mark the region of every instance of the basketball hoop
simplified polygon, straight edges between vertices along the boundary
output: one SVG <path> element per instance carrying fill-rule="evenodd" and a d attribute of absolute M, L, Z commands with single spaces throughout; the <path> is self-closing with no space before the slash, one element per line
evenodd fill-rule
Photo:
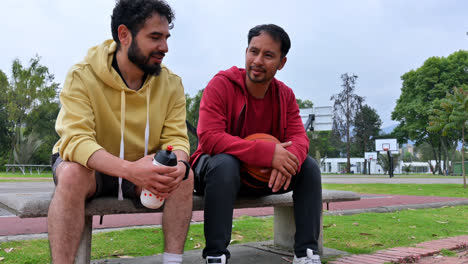
<path fill-rule="evenodd" d="M 382 146 L 382 148 L 384 151 L 388 151 L 390 147 L 390 144 L 388 143 L 383 143 Z"/>

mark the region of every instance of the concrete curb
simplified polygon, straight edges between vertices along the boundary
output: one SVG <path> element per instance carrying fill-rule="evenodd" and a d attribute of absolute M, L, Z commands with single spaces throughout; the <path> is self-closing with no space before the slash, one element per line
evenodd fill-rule
<path fill-rule="evenodd" d="M 346 210 L 332 211 L 324 212 L 323 215 L 350 215 L 362 213 L 386 213 L 410 209 L 419 209 L 438 208 L 452 206 L 468 205 L 468 199 L 466 200 L 453 201 L 419 204 L 410 204 L 402 205 L 386 206 L 369 208 L 357 209 Z"/>

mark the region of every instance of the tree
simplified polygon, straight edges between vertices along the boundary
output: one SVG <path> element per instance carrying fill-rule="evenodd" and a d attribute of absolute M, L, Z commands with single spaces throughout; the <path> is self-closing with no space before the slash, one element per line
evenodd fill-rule
<path fill-rule="evenodd" d="M 337 148 L 336 144 L 334 144 L 332 131 L 319 131 L 311 132 L 307 132 L 310 139 L 309 148 L 309 155 L 314 156 L 319 152 L 322 158 L 333 157 L 339 157 L 341 149 Z M 340 147 L 342 143 L 340 140 Z"/>
<path fill-rule="evenodd" d="M 407 162 L 417 161 L 417 158 L 413 156 L 413 154 L 408 151 L 404 152 L 404 153 L 402 157 L 402 161 Z"/>
<path fill-rule="evenodd" d="M 440 100 L 440 106 L 433 109 L 433 115 L 431 115 L 428 130 L 431 131 L 441 131 L 443 136 L 447 136 L 449 133 L 454 132 L 458 135 L 458 140 L 461 140 L 462 144 L 461 152 L 462 156 L 462 173 L 464 181 L 464 188 L 466 188 L 466 178 L 464 162 L 465 144 L 465 132 L 468 127 L 468 86 L 464 84 L 459 88 L 454 88 L 452 93 L 448 92 L 445 98 Z"/>
<path fill-rule="evenodd" d="M 407 174 L 411 173 L 412 169 L 412 168 L 411 164 L 407 164 L 409 165 L 403 165 L 402 170 L 404 172 Z"/>
<path fill-rule="evenodd" d="M 432 57 L 426 60 L 422 66 L 416 70 L 412 70 L 402 75 L 401 79 L 403 80 L 400 97 L 392 114 L 392 119 L 400 122 L 396 129 L 395 127 L 394 133 L 397 137 L 399 143 L 405 143 L 409 140 L 415 141 L 416 146 L 426 143 L 430 144 L 432 148 L 432 157 L 436 162 L 436 167 L 433 173 L 437 172 L 442 173 L 440 165 L 442 160 L 447 160 L 447 156 L 455 151 L 456 142 L 452 139 L 442 136 L 441 131 L 430 131 L 427 129 L 429 122 L 429 117 L 432 113 L 432 110 L 437 103 L 436 99 L 442 99 L 452 87 L 461 87 L 462 84 L 468 83 L 468 75 L 465 70 L 468 68 L 468 51 L 459 51 L 450 55 L 446 58 L 442 57 Z"/>
<path fill-rule="evenodd" d="M 196 135 L 196 129 L 198 124 L 200 104 L 204 89 L 202 89 L 198 91 L 198 92 L 192 99 L 189 94 L 185 94 L 186 100 L 186 118 L 188 122 L 192 125 L 195 133 Z M 190 150 L 191 154 L 192 154 L 196 151 L 198 144 L 197 136 L 192 134 L 193 133 L 189 132 Z"/>
<path fill-rule="evenodd" d="M 14 60 L 12 66 L 12 76 L 5 93 L 6 99 L 5 107 L 11 127 L 10 132 L 12 130 L 11 149 L 17 149 L 16 143 L 20 141 L 22 130 L 25 129 L 25 134 L 32 133 L 34 127 L 38 127 L 47 122 L 48 129 L 39 132 L 42 134 L 56 134 L 52 132 L 55 122 L 51 122 L 56 116 L 43 121 L 40 115 L 36 115 L 36 119 L 32 117 L 38 112 L 46 112 L 52 108 L 57 111 L 58 105 L 56 101 L 57 97 L 58 83 L 54 83 L 54 75 L 49 73 L 48 68 L 40 64 L 40 57 L 37 56 L 29 60 L 29 65 L 24 67 L 18 59 Z M 52 146 L 48 145 L 49 153 L 49 157 Z M 50 106 L 55 102 L 56 106 Z M 45 162 L 49 161 L 47 157 Z"/>
<path fill-rule="evenodd" d="M 10 152 L 11 140 L 11 124 L 8 119 L 8 115 L 6 107 L 7 102 L 6 93 L 8 89 L 8 79 L 4 72 L 0 70 L 0 165 L 6 164 L 8 153 Z"/>
<path fill-rule="evenodd" d="M 357 148 L 357 153 L 354 153 L 354 155 L 359 156 L 364 156 L 364 152 L 369 152 L 375 150 L 375 146 L 370 138 L 374 138 L 379 135 L 380 129 L 382 122 L 376 110 L 365 104 L 355 115 L 353 132 L 354 136 L 354 144 Z"/>
<path fill-rule="evenodd" d="M 296 98 L 296 101 L 300 109 L 312 108 L 313 106 L 313 102 L 309 100 L 303 100 Z"/>
<path fill-rule="evenodd" d="M 343 90 L 338 94 L 334 95 L 329 99 L 334 101 L 334 122 L 336 122 L 337 128 L 342 138 L 345 137 L 346 139 L 346 151 L 347 159 L 346 172 L 350 174 L 350 145 L 351 141 L 350 136 L 350 130 L 356 114 L 360 110 L 363 101 L 363 97 L 359 96 L 354 93 L 355 87 L 355 83 L 358 76 L 354 75 L 350 76 L 346 73 L 340 76 L 344 84 L 342 84 Z"/>
<path fill-rule="evenodd" d="M 378 155 L 377 160 L 377 164 L 379 164 L 382 168 L 385 174 L 389 173 L 390 166 L 389 158 L 387 154 L 382 152 Z M 399 156 L 398 154 L 394 154 L 393 157 L 393 169 L 394 167 L 395 169 L 399 162 Z"/>
<path fill-rule="evenodd" d="M 20 132 L 20 134 L 18 138 L 18 142 L 16 142 L 14 152 L 14 159 L 17 164 L 30 164 L 30 162 L 34 154 L 38 148 L 42 145 L 43 141 L 38 138 L 37 134 L 33 133 L 30 133 L 27 137 L 22 133 L 24 132 Z"/>
<path fill-rule="evenodd" d="M 30 134 L 35 133 L 43 142 L 34 154 L 31 160 L 31 164 L 46 164 L 50 162 L 50 158 L 51 150 L 54 144 L 58 141 L 59 137 L 55 130 L 55 122 L 59 112 L 60 108 L 59 104 L 53 101 L 43 103 L 31 111 L 26 118 L 25 123 L 25 134 L 29 135 Z"/>
<path fill-rule="evenodd" d="M 422 161 L 430 161 L 433 156 L 432 150 L 432 146 L 428 143 L 426 142 L 416 147 L 415 148 L 415 154 L 416 152 L 418 157 L 419 155 L 419 160 Z"/>

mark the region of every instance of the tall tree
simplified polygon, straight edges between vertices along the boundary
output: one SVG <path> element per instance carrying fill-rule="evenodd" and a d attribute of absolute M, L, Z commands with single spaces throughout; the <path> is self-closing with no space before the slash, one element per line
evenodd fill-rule
<path fill-rule="evenodd" d="M 445 98 L 441 99 L 439 107 L 435 107 L 433 110 L 433 115 L 430 116 L 429 128 L 427 129 L 430 131 L 442 131 L 442 135 L 446 136 L 452 133 L 452 136 L 458 134 L 456 141 L 461 140 L 462 144 L 461 152 L 462 154 L 462 173 L 464 181 L 464 188 L 466 188 L 466 178 L 464 162 L 465 144 L 465 132 L 468 128 L 468 85 L 464 84 L 461 87 L 453 89 L 453 93 L 447 93 Z"/>
<path fill-rule="evenodd" d="M 375 147 L 371 139 L 371 138 L 379 135 L 380 129 L 382 122 L 376 110 L 365 104 L 355 115 L 353 132 L 354 136 L 353 143 L 357 146 L 358 152 L 354 155 L 360 156 L 364 156 L 364 152 L 367 152 L 375 150 Z"/>
<path fill-rule="evenodd" d="M 59 137 L 55 130 L 55 122 L 60 109 L 59 103 L 55 101 L 51 101 L 49 102 L 45 102 L 40 105 L 36 107 L 30 112 L 26 118 L 25 123 L 25 134 L 28 135 L 34 133 L 41 139 L 42 143 L 36 150 L 30 161 L 33 164 L 46 164 L 50 162 L 50 158 L 51 150 L 53 146 L 57 141 Z"/>
<path fill-rule="evenodd" d="M 392 114 L 392 120 L 399 121 L 399 125 L 394 130 L 399 143 L 404 143 L 410 140 L 414 140 L 417 146 L 428 142 L 432 147 L 432 159 L 436 160 L 436 168 L 432 171 L 442 173 L 441 165 L 441 160 L 445 160 L 449 149 L 454 146 L 454 142 L 447 142 L 440 131 L 428 131 L 429 116 L 430 116 L 435 105 L 436 99 L 442 99 L 452 87 L 461 87 L 462 84 L 468 83 L 468 75 L 465 70 L 468 68 L 468 52 L 460 50 L 450 55 L 446 58 L 442 57 L 432 57 L 426 60 L 420 68 L 407 72 L 401 77 L 403 81 L 401 91 L 400 97 Z"/>
<path fill-rule="evenodd" d="M 10 149 L 11 143 L 11 124 L 8 119 L 8 115 L 6 107 L 7 101 L 8 103 L 7 97 L 8 83 L 8 79 L 4 72 L 0 70 L 0 166 L 7 162 L 8 154 L 12 150 Z"/>
<path fill-rule="evenodd" d="M 7 101 L 6 106 L 9 121 L 13 124 L 13 138 L 11 142 L 12 149 L 15 149 L 16 142 L 18 142 L 23 128 L 25 128 L 28 116 L 36 112 L 39 107 L 55 102 L 57 97 L 58 83 L 54 83 L 54 75 L 49 73 L 48 68 L 40 64 L 40 57 L 37 56 L 29 60 L 29 65 L 23 66 L 18 59 L 14 59 L 12 66 L 12 76 L 6 92 Z M 43 121 L 39 119 L 35 119 L 31 124 Z"/>
<path fill-rule="evenodd" d="M 354 93 L 356 80 L 359 76 L 355 75 L 350 76 L 346 73 L 340 76 L 344 84 L 342 84 L 343 90 L 338 94 L 334 95 L 329 99 L 334 101 L 334 119 L 340 132 L 341 136 L 346 138 L 346 153 L 347 159 L 346 172 L 350 174 L 350 147 L 351 143 L 350 134 L 350 130 L 356 114 L 361 108 L 362 103 L 364 100 L 364 98 Z"/>
<path fill-rule="evenodd" d="M 191 153 L 195 152 L 197 148 L 198 142 L 196 134 L 196 130 L 198 124 L 200 104 L 204 89 L 200 89 L 197 93 L 192 99 L 189 94 L 185 94 L 186 100 L 186 119 L 195 131 L 189 132 L 190 149 Z M 195 132 L 194 136 L 192 132 Z"/>

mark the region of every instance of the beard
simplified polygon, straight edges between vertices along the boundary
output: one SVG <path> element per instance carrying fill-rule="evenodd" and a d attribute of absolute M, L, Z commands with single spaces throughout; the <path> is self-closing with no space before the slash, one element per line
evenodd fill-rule
<path fill-rule="evenodd" d="M 149 63 L 151 56 L 156 55 L 160 55 L 164 56 L 166 54 L 159 52 L 153 52 L 148 55 L 150 56 L 144 56 L 136 40 L 137 39 L 133 39 L 131 44 L 128 50 L 128 59 L 138 67 L 146 74 L 157 76 L 159 75 L 161 71 L 161 67 L 160 63 Z"/>
<path fill-rule="evenodd" d="M 252 73 L 252 69 L 255 68 L 251 66 L 247 68 L 247 75 L 251 82 L 252 81 L 254 83 L 263 83 L 267 82 L 269 77 L 265 69 L 260 67 L 255 67 L 256 69 L 261 71 L 262 73 L 263 71 L 263 77 L 255 77 Z"/>

